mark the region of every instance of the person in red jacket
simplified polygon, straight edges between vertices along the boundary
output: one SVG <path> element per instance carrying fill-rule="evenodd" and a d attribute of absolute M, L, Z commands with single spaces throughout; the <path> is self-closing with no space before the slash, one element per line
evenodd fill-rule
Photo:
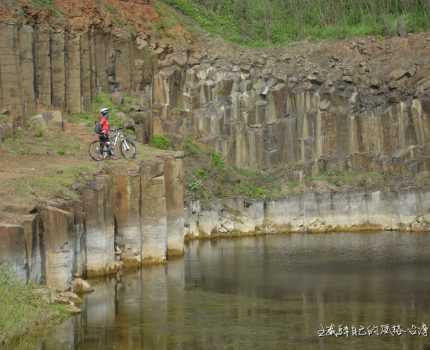
<path fill-rule="evenodd" d="M 109 119 L 109 109 L 107 108 L 102 108 L 100 111 L 100 120 L 99 120 L 101 128 L 101 131 L 99 135 L 99 138 L 101 146 L 107 145 L 108 147 L 109 156 L 113 156 L 113 154 L 109 141 L 110 126 Z"/>

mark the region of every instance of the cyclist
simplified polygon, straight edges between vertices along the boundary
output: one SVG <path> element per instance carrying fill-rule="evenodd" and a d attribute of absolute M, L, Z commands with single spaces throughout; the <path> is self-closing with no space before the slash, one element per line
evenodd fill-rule
<path fill-rule="evenodd" d="M 100 109 L 100 119 L 99 121 L 101 130 L 99 134 L 99 140 L 100 142 L 101 150 L 103 150 L 104 145 L 108 145 L 108 153 L 110 157 L 114 156 L 112 149 L 109 142 L 110 124 L 109 121 L 109 108 L 104 107 Z"/>

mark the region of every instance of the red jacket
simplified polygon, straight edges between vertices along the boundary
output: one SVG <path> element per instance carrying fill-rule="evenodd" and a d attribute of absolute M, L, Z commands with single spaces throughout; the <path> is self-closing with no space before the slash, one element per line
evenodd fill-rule
<path fill-rule="evenodd" d="M 106 116 L 101 116 L 100 122 L 102 130 L 102 134 L 103 133 L 107 135 L 108 135 L 110 131 L 110 126 L 108 118 L 104 117 Z"/>

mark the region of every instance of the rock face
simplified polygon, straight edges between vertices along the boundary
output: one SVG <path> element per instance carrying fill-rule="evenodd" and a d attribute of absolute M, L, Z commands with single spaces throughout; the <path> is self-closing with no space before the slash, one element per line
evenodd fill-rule
<path fill-rule="evenodd" d="M 214 236 L 228 236 L 248 234 L 260 234 L 290 232 L 315 232 L 386 230 L 394 230 L 424 232 L 430 230 L 430 193 L 413 190 L 407 191 L 391 192 L 308 193 L 272 201 L 251 201 L 240 199 L 217 201 L 204 208 L 199 202 L 192 202 L 187 204 L 186 235 L 191 238 L 202 238 Z"/>
<path fill-rule="evenodd" d="M 150 100 L 150 89 L 146 88 L 152 80 L 152 56 L 149 47 L 142 47 L 131 34 L 126 31 L 113 33 L 92 28 L 84 32 L 75 32 L 60 28 L 53 28 L 42 25 L 24 25 L 12 21 L 0 23 L 0 110 L 4 108 L 17 117 L 20 124 L 24 121 L 23 117 L 31 116 L 36 110 L 57 109 L 72 113 L 77 113 L 90 110 L 91 103 L 99 91 L 111 92 L 120 90 L 129 94 L 136 93 Z"/>
<path fill-rule="evenodd" d="M 178 253 L 183 253 L 183 210 L 182 159 L 173 155 L 162 159 L 132 164 L 128 167 L 107 169 L 107 173 L 96 175 L 80 190 L 81 194 L 80 200 L 75 202 L 54 202 L 40 205 L 31 212 L 34 214 L 23 217 L 21 225 L 0 224 L 0 264 L 9 264 L 21 280 L 42 283 L 59 290 L 64 290 L 75 285 L 73 276 L 95 277 L 115 273 L 121 268 L 129 269 L 139 267 L 145 264 L 165 263 L 168 253 L 168 245 Z M 165 163 L 169 170 L 165 173 Z M 181 200 L 182 210 L 178 209 Z M 177 226 L 172 228 L 174 222 Z"/>
<path fill-rule="evenodd" d="M 280 63 L 260 67 L 255 63 L 250 66 L 234 66 L 228 62 L 207 59 L 192 67 L 171 66 L 160 70 L 154 78 L 153 123 L 153 134 L 164 133 L 176 138 L 190 136 L 209 145 L 223 155 L 230 163 L 240 167 L 266 169 L 281 165 L 299 166 L 313 174 L 329 170 L 355 170 L 417 172 L 429 169 L 430 115 L 428 94 L 420 94 L 415 91 L 400 93 L 400 87 L 394 87 L 390 90 L 376 89 L 364 83 L 356 84 L 340 75 L 333 81 L 326 76 L 308 76 L 298 81 L 287 79 L 288 67 Z M 391 82 L 412 78 L 410 70 L 397 71 Z"/>

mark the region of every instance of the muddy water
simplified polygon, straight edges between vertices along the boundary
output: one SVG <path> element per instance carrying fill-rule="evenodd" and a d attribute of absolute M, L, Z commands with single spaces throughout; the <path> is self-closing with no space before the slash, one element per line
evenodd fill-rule
<path fill-rule="evenodd" d="M 228 349 L 301 349 L 430 349 L 430 330 L 428 337 L 415 335 L 343 336 L 317 336 L 321 326 L 340 325 L 356 326 L 357 332 L 360 326 L 399 325 L 413 332 L 412 325 L 430 324 L 430 235 L 383 232 L 368 234 L 293 235 L 210 242 L 192 242 L 187 248 L 185 259 L 172 262 L 163 267 L 146 269 L 138 273 L 123 276 L 121 280 L 93 281 L 97 291 L 86 298 L 83 314 L 50 331 L 37 341 L 36 349 L 51 350 L 67 349 L 80 350 L 118 350 L 141 349 L 173 350 Z"/>

